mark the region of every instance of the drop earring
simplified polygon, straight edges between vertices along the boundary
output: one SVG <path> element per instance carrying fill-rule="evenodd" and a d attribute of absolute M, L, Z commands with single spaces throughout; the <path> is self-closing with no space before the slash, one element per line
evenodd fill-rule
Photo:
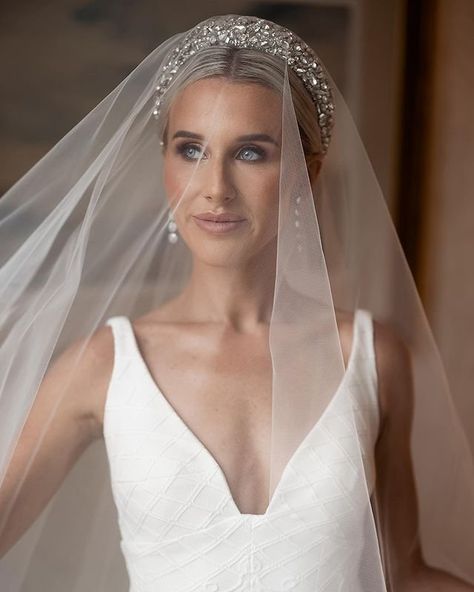
<path fill-rule="evenodd" d="M 301 201 L 301 197 L 297 196 L 295 200 L 296 205 L 294 211 L 295 218 L 295 222 L 297 245 L 297 249 L 300 254 L 303 250 L 303 245 L 299 242 L 300 241 L 302 237 L 301 232 L 299 232 L 300 224 L 301 226 L 300 218 L 300 214 L 299 205 Z"/>
<path fill-rule="evenodd" d="M 177 226 L 172 214 L 173 213 L 170 213 L 168 223 L 167 230 L 168 228 L 168 239 L 169 243 L 173 244 L 177 243 L 178 239 Z"/>

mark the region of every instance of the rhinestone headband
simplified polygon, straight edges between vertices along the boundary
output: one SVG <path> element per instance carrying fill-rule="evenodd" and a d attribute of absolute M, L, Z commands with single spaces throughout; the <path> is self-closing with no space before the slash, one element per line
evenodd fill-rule
<path fill-rule="evenodd" d="M 216 46 L 224 46 L 238 48 L 253 49 L 282 58 L 302 81 L 309 93 L 316 107 L 318 123 L 320 130 L 323 153 L 326 153 L 330 140 L 333 123 L 334 104 L 329 81 L 317 56 L 304 41 L 291 31 L 270 21 L 250 16 L 227 15 L 210 18 L 200 23 L 188 32 L 170 55 L 167 63 L 163 66 L 161 76 L 156 87 L 153 116 L 158 119 L 163 96 L 180 68 L 195 54 L 201 50 Z"/>

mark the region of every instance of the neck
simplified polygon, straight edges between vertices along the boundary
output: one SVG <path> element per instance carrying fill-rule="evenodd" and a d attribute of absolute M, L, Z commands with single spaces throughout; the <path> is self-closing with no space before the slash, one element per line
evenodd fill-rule
<path fill-rule="evenodd" d="M 271 242 L 267 248 L 256 257 L 248 261 L 242 266 L 214 266 L 195 260 L 189 282 L 179 297 L 180 303 L 194 322 L 213 323 L 218 324 L 241 333 L 251 333 L 267 328 L 270 320 L 273 303 L 275 279 L 276 243 Z"/>

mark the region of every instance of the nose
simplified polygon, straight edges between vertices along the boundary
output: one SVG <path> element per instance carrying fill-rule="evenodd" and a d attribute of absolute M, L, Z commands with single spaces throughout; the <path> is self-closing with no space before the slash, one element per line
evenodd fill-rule
<path fill-rule="evenodd" d="M 213 157 L 209 159 L 202 168 L 202 188 L 203 194 L 208 201 L 217 202 L 226 202 L 235 198 L 236 194 L 236 190 L 232 173 L 227 163 L 224 158 Z"/>

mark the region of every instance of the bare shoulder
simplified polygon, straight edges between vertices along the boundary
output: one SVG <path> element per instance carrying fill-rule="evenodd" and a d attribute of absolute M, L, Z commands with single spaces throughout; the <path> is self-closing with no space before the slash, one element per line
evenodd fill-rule
<path fill-rule="evenodd" d="M 136 339 L 139 343 L 139 347 L 148 347 L 149 350 L 155 350 L 161 348 L 161 346 L 166 345 L 166 349 L 171 352 L 179 350 L 179 345 L 184 342 L 192 336 L 196 330 L 195 323 L 189 317 L 189 312 L 180 304 L 179 297 L 163 303 L 159 308 L 154 309 L 141 316 L 131 320 Z"/>
<path fill-rule="evenodd" d="M 373 323 L 374 331 L 374 344 L 378 382 L 379 401 L 384 419 L 397 415 L 407 415 L 411 414 L 413 402 L 412 370 L 410 349 L 408 345 L 395 328 L 386 323 L 382 323 L 374 319 Z"/>
<path fill-rule="evenodd" d="M 103 407 L 113 367 L 114 349 L 112 332 L 109 326 L 100 326 L 92 335 L 73 341 L 52 363 L 42 383 L 42 390 L 48 393 L 61 392 L 61 407 L 82 422 L 89 430 L 91 438 L 100 437 L 102 423 Z"/>
<path fill-rule="evenodd" d="M 413 400 L 412 374 L 410 349 L 396 329 L 387 323 L 373 319 L 374 343 L 378 384 L 378 396 L 383 422 L 390 417 L 409 418 L 412 412 Z M 346 364 L 352 348 L 355 314 L 345 311 L 336 311 L 336 315 L 342 350 Z"/>
<path fill-rule="evenodd" d="M 349 312 L 340 310 L 336 310 L 336 318 L 342 351 L 345 365 L 347 365 L 352 348 L 354 329 L 354 323 L 355 315 Z"/>

